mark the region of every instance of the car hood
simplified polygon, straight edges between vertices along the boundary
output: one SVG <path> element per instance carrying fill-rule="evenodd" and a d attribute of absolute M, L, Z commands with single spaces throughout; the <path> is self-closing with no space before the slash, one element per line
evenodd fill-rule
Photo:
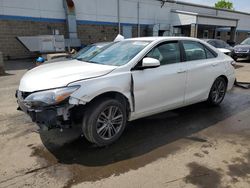
<path fill-rule="evenodd" d="M 250 49 L 250 45 L 246 45 L 240 44 L 241 45 L 237 45 L 233 48 L 236 49 Z"/>
<path fill-rule="evenodd" d="M 97 77 L 102 76 L 109 73 L 116 68 L 116 66 L 112 66 L 90 63 L 84 62 L 76 60 L 72 60 L 68 61 L 63 61 L 49 64 L 45 64 L 37 67 L 28 71 L 22 78 L 20 82 L 19 89 L 21 91 L 27 92 L 31 92 L 66 86 L 70 83 L 75 81 Z"/>

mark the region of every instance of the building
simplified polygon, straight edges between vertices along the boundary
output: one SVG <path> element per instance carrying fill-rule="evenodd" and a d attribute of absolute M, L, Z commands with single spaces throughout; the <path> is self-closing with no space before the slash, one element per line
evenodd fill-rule
<path fill-rule="evenodd" d="M 67 12 L 64 7 L 65 2 L 69 4 L 74 3 L 76 23 L 76 33 L 82 44 L 87 44 L 102 41 L 112 41 L 119 32 L 126 37 L 149 36 L 155 35 L 178 36 L 189 36 L 201 38 L 220 38 L 226 41 L 239 43 L 250 34 L 250 13 L 219 9 L 207 6 L 168 0 L 10 0 L 0 0 L 0 49 L 4 54 L 4 58 L 21 58 L 33 56 L 16 38 L 18 36 L 28 36 L 45 35 L 57 33 L 63 34 L 66 39 L 70 35 L 67 23 L 68 23 Z"/>

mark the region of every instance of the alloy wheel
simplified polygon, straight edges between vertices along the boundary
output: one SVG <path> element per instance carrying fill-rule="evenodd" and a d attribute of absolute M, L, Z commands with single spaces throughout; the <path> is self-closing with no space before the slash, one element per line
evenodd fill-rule
<path fill-rule="evenodd" d="M 97 124 L 96 129 L 97 127 L 97 133 L 101 138 L 105 140 L 109 140 L 115 136 L 119 132 L 122 127 L 124 119 L 123 114 L 120 108 L 116 106 L 109 106 L 103 110 L 99 115 L 98 119 L 97 120 Z"/>

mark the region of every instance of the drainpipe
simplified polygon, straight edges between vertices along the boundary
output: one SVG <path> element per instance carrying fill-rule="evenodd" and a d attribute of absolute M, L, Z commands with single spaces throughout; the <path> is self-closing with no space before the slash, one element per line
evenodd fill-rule
<path fill-rule="evenodd" d="M 117 0 L 117 10 L 118 24 L 118 31 L 120 35 L 121 33 L 121 29 L 120 16 L 120 0 Z"/>
<path fill-rule="evenodd" d="M 140 8 L 140 3 L 138 0 L 137 9 L 137 18 L 138 30 L 137 28 L 138 32 L 138 37 L 140 37 L 140 10 L 139 12 Z"/>
<path fill-rule="evenodd" d="M 63 3 L 65 11 L 67 24 L 68 34 L 70 39 L 76 39 L 78 38 L 77 33 L 77 28 L 76 17 L 75 6 L 73 0 L 63 0 Z"/>

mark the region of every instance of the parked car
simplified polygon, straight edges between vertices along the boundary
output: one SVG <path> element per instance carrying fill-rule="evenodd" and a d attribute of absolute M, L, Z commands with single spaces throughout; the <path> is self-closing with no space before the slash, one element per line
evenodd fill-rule
<path fill-rule="evenodd" d="M 222 40 L 216 39 L 204 39 L 204 41 L 205 41 L 219 50 L 223 53 L 227 55 L 231 56 L 232 50 L 233 52 L 233 47 L 229 45 L 229 44 Z"/>
<path fill-rule="evenodd" d="M 82 48 L 80 51 L 75 54 L 69 55 L 71 54 L 65 55 L 62 57 L 55 58 L 45 62 L 45 64 L 50 63 L 52 63 L 66 60 L 70 60 L 78 58 L 80 58 L 87 61 L 88 59 L 99 52 L 103 49 L 108 47 L 115 43 L 116 42 L 99 42 L 101 43 L 96 43 L 88 45 Z"/>
<path fill-rule="evenodd" d="M 237 61 L 238 58 L 249 58 L 250 56 L 250 38 L 245 39 L 242 43 L 239 43 L 241 44 L 235 46 L 232 53 L 232 56 L 235 61 Z"/>
<path fill-rule="evenodd" d="M 17 92 L 18 104 L 23 111 L 30 115 L 33 121 L 37 123 L 41 128 L 45 127 L 49 129 L 56 128 L 64 128 L 73 122 L 82 121 L 81 126 L 84 135 L 91 142 L 101 146 L 107 145 L 112 143 L 120 137 L 126 125 L 127 121 L 131 121 L 169 110 L 189 105 L 203 101 L 207 101 L 210 105 L 219 105 L 223 100 L 227 90 L 232 88 L 235 80 L 235 76 L 232 57 L 227 56 L 203 41 L 197 39 L 185 37 L 146 37 L 142 38 L 127 39 L 112 45 L 87 61 L 78 58 L 68 61 L 49 64 L 37 67 L 27 72 L 22 78 Z"/>

